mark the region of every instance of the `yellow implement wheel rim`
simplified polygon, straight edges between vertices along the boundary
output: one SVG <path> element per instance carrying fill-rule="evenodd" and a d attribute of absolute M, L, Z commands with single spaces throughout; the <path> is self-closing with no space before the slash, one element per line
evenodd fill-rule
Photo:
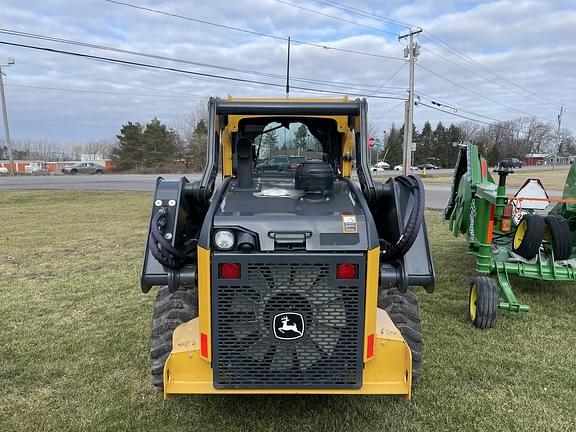
<path fill-rule="evenodd" d="M 518 226 L 516 232 L 515 232 L 513 241 L 514 249 L 518 249 L 520 246 L 524 238 L 526 231 L 526 221 L 527 220 L 523 219 Z"/>
<path fill-rule="evenodd" d="M 477 286 L 474 284 L 471 289 L 469 301 L 469 311 L 471 320 L 474 321 L 476 317 L 477 301 L 478 295 L 477 290 Z"/>

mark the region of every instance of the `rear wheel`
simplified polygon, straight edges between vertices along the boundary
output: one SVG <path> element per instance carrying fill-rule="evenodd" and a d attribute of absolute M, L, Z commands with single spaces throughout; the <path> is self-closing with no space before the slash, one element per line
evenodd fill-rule
<path fill-rule="evenodd" d="M 398 329 L 409 346 L 412 353 L 412 386 L 415 387 L 419 380 L 421 375 L 422 347 L 422 335 L 420 313 L 418 307 L 417 298 L 414 292 L 409 289 L 404 293 L 395 288 L 385 290 L 381 290 L 379 294 L 378 307 L 386 311 L 395 325 Z"/>
<path fill-rule="evenodd" d="M 495 282 L 492 278 L 484 276 L 478 276 L 473 279 L 470 289 L 469 296 L 469 317 L 475 327 L 483 329 L 493 328 L 495 326 L 499 304 L 499 289 Z"/>
<path fill-rule="evenodd" d="M 514 234 L 513 243 L 513 252 L 528 260 L 534 258 L 538 252 L 543 239 L 545 231 L 545 224 L 543 217 L 536 215 L 526 215 L 520 222 Z"/>
<path fill-rule="evenodd" d="M 545 222 L 546 226 L 545 231 L 545 238 L 550 241 L 555 260 L 566 260 L 571 256 L 572 250 L 572 234 L 568 223 L 564 218 L 557 216 L 545 216 Z"/>
<path fill-rule="evenodd" d="M 70 174 L 74 175 L 77 174 L 78 171 L 76 169 L 72 169 L 70 172 Z"/>
<path fill-rule="evenodd" d="M 159 289 L 157 296 L 153 314 L 151 335 L 150 352 L 152 383 L 161 390 L 163 387 L 163 375 L 164 365 L 172 349 L 172 334 L 177 326 L 198 316 L 197 293 L 196 289 L 180 289 L 173 293 L 171 293 L 166 285 Z"/>

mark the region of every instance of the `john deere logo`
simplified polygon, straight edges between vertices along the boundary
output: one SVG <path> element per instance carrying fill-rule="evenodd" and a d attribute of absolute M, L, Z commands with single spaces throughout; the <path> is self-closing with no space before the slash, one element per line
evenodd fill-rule
<path fill-rule="evenodd" d="M 304 320 L 301 314 L 292 312 L 288 312 L 286 313 L 278 314 L 274 317 L 273 324 L 274 334 L 277 339 L 284 340 L 293 340 L 301 338 L 304 334 Z"/>

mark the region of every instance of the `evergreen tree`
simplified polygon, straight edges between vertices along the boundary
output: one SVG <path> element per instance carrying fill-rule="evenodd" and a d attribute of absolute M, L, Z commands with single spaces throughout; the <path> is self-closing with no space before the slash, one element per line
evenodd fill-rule
<path fill-rule="evenodd" d="M 178 152 L 178 139 L 176 134 L 173 130 L 169 129 L 156 118 L 153 118 L 146 126 L 142 135 L 144 146 L 144 165 L 148 167 L 157 166 L 164 162 L 174 161 Z"/>
<path fill-rule="evenodd" d="M 301 124 L 296 131 L 293 143 L 296 148 L 297 149 L 301 150 L 305 150 L 307 145 L 308 137 L 309 133 L 307 127 L 303 124 Z"/>
<path fill-rule="evenodd" d="M 120 133 L 117 137 L 119 141 L 119 145 L 113 152 L 112 156 L 120 169 L 140 168 L 157 166 L 162 163 L 175 160 L 178 156 L 179 148 L 179 141 L 176 133 L 161 123 L 158 119 L 154 118 L 144 127 L 139 123 L 128 122 L 122 126 Z"/>
<path fill-rule="evenodd" d="M 120 133 L 117 136 L 119 143 L 118 147 L 114 149 L 112 156 L 119 169 L 128 169 L 138 167 L 142 167 L 143 163 L 144 151 L 142 134 L 143 132 L 141 123 L 136 123 L 128 122 L 122 126 Z"/>
<path fill-rule="evenodd" d="M 276 129 L 271 131 L 263 135 L 262 143 L 262 147 L 260 151 L 260 158 L 269 158 L 277 154 L 278 150 L 278 138 Z"/>

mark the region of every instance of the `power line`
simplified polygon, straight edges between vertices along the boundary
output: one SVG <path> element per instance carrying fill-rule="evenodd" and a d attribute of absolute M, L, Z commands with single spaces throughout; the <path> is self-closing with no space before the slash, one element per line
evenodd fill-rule
<path fill-rule="evenodd" d="M 422 69 L 438 77 L 443 80 L 448 82 L 473 94 L 491 102 L 523 114 L 529 116 L 535 116 L 532 114 L 522 110 L 520 110 L 511 106 L 498 101 L 489 97 L 469 88 L 450 79 L 424 66 L 420 63 L 418 63 L 417 66 Z"/>
<path fill-rule="evenodd" d="M 188 99 L 202 99 L 206 96 L 186 95 L 177 96 L 173 95 L 151 94 L 134 93 L 118 92 L 114 91 L 98 90 L 82 89 L 68 88 L 54 87 L 38 86 L 30 85 L 10 84 L 6 84 L 6 87 L 26 88 L 35 89 L 49 90 L 69 92 L 102 94 L 117 95 L 135 96 L 142 97 L 160 97 L 165 98 Z"/>
<path fill-rule="evenodd" d="M 0 34 L 5 34 L 13 36 L 29 38 L 34 39 L 61 43 L 97 49 L 119 53 L 146 57 L 161 60 L 169 61 L 197 66 L 236 72 L 277 79 L 285 79 L 284 75 L 270 73 L 218 65 L 159 55 L 131 50 L 123 49 L 80 41 L 30 33 L 0 28 Z M 348 90 L 352 87 L 358 87 L 351 90 L 356 90 L 365 91 L 364 88 L 374 88 L 378 86 L 362 84 L 337 82 L 296 76 L 290 79 L 294 81 L 319 84 L 337 88 L 343 88 Z"/>
<path fill-rule="evenodd" d="M 368 29 L 382 33 L 389 34 L 397 37 L 397 34 L 395 33 L 380 29 L 379 28 L 361 24 L 357 22 L 332 15 L 324 13 L 320 11 L 313 9 L 308 8 L 301 6 L 282 0 L 275 0 L 279 3 L 311 13 L 322 16 L 330 18 L 338 21 L 351 24 Z"/>
<path fill-rule="evenodd" d="M 176 72 L 206 78 L 214 78 L 222 80 L 267 86 L 276 87 L 284 87 L 284 84 L 266 82 L 242 78 L 192 71 L 165 66 L 154 65 L 140 62 L 130 61 L 81 53 L 50 48 L 31 45 L 0 41 L 1 44 L 23 48 L 68 55 L 100 61 L 109 62 L 122 65 L 136 66 L 148 69 L 152 69 Z M 372 96 L 365 94 L 350 92 L 339 92 L 322 89 L 312 88 L 297 86 L 293 86 L 294 89 L 305 91 L 310 91 L 320 93 L 342 95 L 346 94 L 351 96 L 366 97 L 371 97 L 381 99 L 389 99 L 404 100 L 404 98 L 393 96 Z"/>
<path fill-rule="evenodd" d="M 310 0 L 316 3 L 327 5 L 343 11 L 361 16 L 372 19 L 389 23 L 395 25 L 399 27 L 418 27 L 411 24 L 379 15 L 372 12 L 367 11 L 347 5 L 334 1 Z"/>
<path fill-rule="evenodd" d="M 205 20 L 190 17 L 178 14 L 166 12 L 161 10 L 132 4 L 130 3 L 114 0 L 103 0 L 107 2 L 149 12 L 186 20 L 229 30 L 240 32 L 287 42 L 287 37 L 274 35 L 270 34 L 232 26 L 225 25 Z M 326 50 L 330 50 L 365 56 L 401 61 L 404 60 L 400 58 L 373 53 L 336 47 L 297 39 L 291 39 L 291 42 L 296 44 L 310 46 Z"/>
<path fill-rule="evenodd" d="M 455 54 L 462 60 L 485 72 L 490 74 L 510 84 L 506 86 L 493 79 L 477 73 L 469 69 L 459 66 L 463 69 L 476 75 L 487 81 L 525 97 L 529 97 L 555 107 L 564 103 L 556 99 L 542 96 L 523 86 L 509 79 L 472 58 L 444 40 L 429 31 L 424 30 L 427 35 L 423 35 L 422 37 L 450 53 Z M 310 0 L 316 3 L 327 5 L 355 15 L 399 26 L 415 27 L 412 24 L 396 20 L 376 14 L 372 12 L 346 5 L 330 0 Z M 443 56 L 428 49 L 428 51 L 449 62 L 456 65 L 458 64 Z M 510 86 L 523 91 L 525 93 L 521 93 L 516 90 L 512 90 Z M 569 108 L 576 111 L 576 108 Z"/>
<path fill-rule="evenodd" d="M 145 86 L 134 85 L 122 82 L 112 81 L 104 79 L 99 77 L 96 78 L 97 82 L 101 82 L 125 87 L 129 87 L 151 91 L 159 92 L 178 97 L 182 97 L 182 92 L 177 93 L 164 89 Z M 38 68 L 52 71 L 72 76 L 80 77 L 85 78 L 90 78 L 95 79 L 94 75 L 88 74 L 80 74 L 72 72 L 54 68 L 43 65 L 25 62 L 19 60 L 18 65 L 24 65 L 29 66 L 33 68 Z"/>
<path fill-rule="evenodd" d="M 429 105 L 425 103 L 421 102 L 417 102 L 417 105 L 419 105 L 427 107 L 447 114 L 461 118 L 469 120 L 475 122 L 498 127 L 503 127 L 496 124 L 480 120 L 470 117 L 455 113 L 455 112 L 446 111 L 432 105 Z"/>
<path fill-rule="evenodd" d="M 403 63 L 385 82 L 375 90 L 374 91 L 372 94 L 373 95 L 379 91 L 382 88 L 395 77 L 406 64 L 407 63 Z"/>

